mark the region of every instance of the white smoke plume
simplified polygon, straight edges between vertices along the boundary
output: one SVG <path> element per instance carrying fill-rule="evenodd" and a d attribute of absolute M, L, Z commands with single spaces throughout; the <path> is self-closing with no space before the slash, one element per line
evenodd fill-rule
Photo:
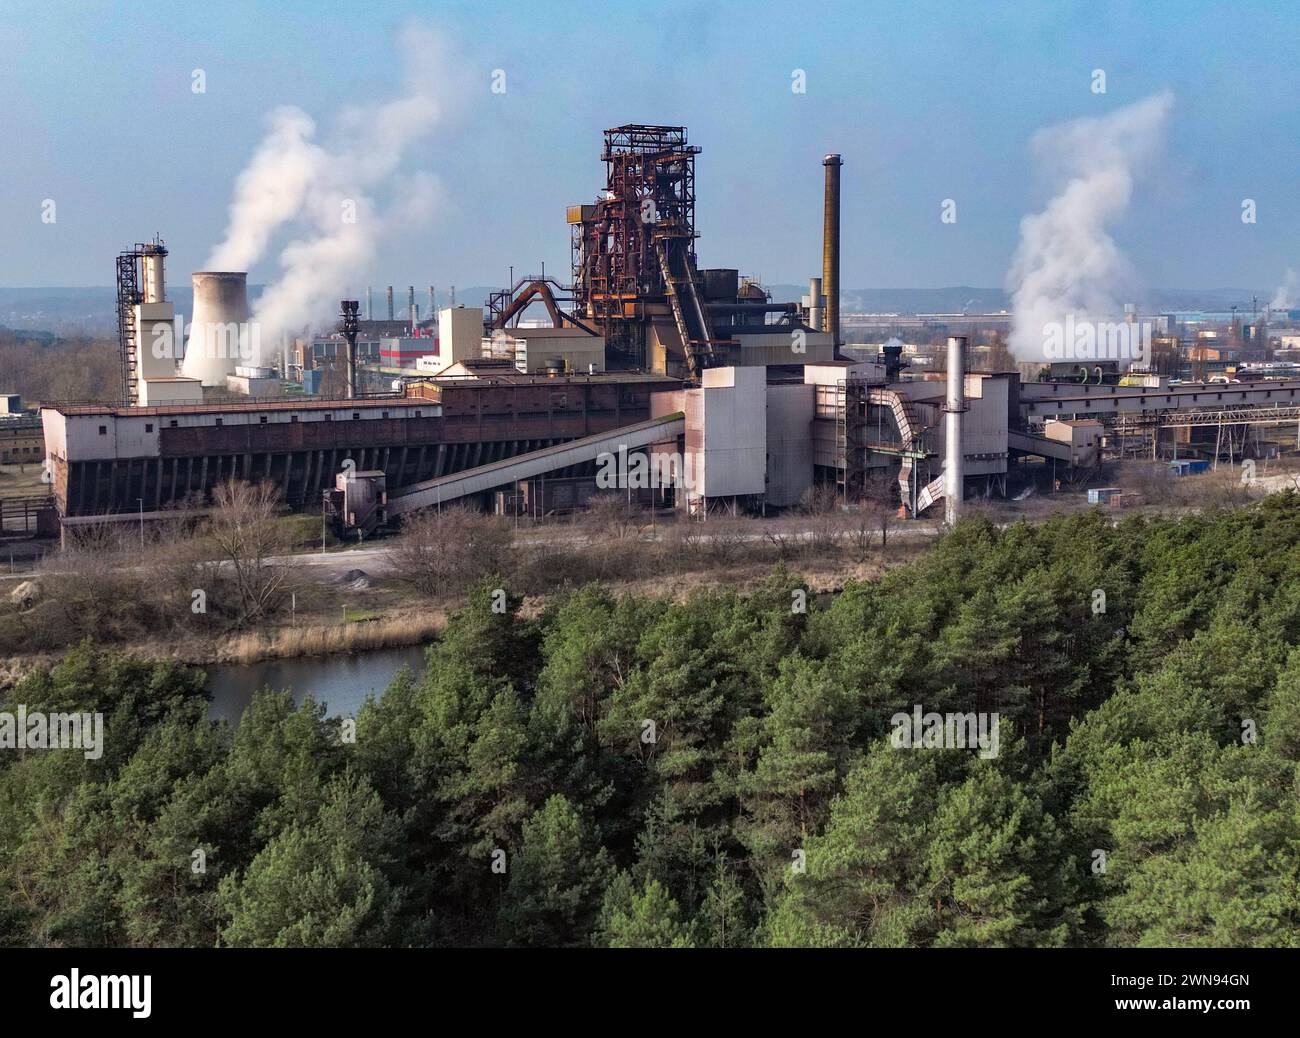
<path fill-rule="evenodd" d="M 1270 305 L 1274 309 L 1295 309 L 1300 304 L 1296 300 L 1300 299 L 1300 276 L 1295 269 L 1288 268 L 1282 283 L 1277 289 Z"/>
<path fill-rule="evenodd" d="M 1069 314 L 1077 321 L 1111 322 L 1121 313 L 1124 292 L 1131 291 L 1137 280 L 1131 266 L 1110 235 L 1107 228 L 1126 211 L 1132 196 L 1135 178 L 1158 154 L 1174 96 L 1165 91 L 1101 117 L 1077 119 L 1041 130 L 1032 138 L 1031 151 L 1060 187 L 1044 210 L 1021 220 L 1021 239 L 1007 276 L 1015 316 L 1009 346 L 1019 360 L 1044 361 L 1045 326 L 1056 322 L 1063 327 Z"/>
<path fill-rule="evenodd" d="M 317 178 L 327 156 L 323 149 L 311 142 L 316 130 L 313 120 L 298 107 L 281 106 L 268 115 L 268 132 L 250 163 L 238 176 L 225 239 L 211 253 L 203 269 L 214 271 L 246 271 L 262 257 L 275 230 L 298 215 L 309 187 Z"/>
<path fill-rule="evenodd" d="M 367 272 L 383 239 L 395 231 L 408 229 L 429 217 L 437 194 L 436 180 L 427 172 L 402 170 L 414 146 L 426 140 L 465 88 L 451 50 L 433 29 L 412 24 L 405 27 L 399 41 L 405 73 L 401 94 L 379 104 L 349 106 L 340 112 L 328 143 L 314 143 L 314 122 L 298 108 L 278 108 L 270 117 L 268 134 L 238 180 L 225 239 L 209 258 L 208 269 L 247 269 L 263 256 L 277 230 L 289 225 L 292 236 L 279 255 L 280 270 L 257 301 L 252 319 L 259 325 L 264 355 L 277 351 L 281 336 L 334 321 L 340 297 Z M 269 363 L 265 355 L 255 363 Z"/>

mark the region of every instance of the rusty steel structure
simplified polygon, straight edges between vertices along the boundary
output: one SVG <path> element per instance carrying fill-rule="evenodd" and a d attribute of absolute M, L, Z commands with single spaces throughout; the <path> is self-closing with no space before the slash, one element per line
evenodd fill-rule
<path fill-rule="evenodd" d="M 551 278 L 540 275 L 531 275 L 519 279 L 508 289 L 491 292 L 486 303 L 484 320 L 485 332 L 504 329 L 534 301 L 539 301 L 543 304 L 554 327 L 574 327 L 590 334 L 598 334 L 593 329 L 559 305 L 560 301 L 569 298 L 566 294 L 569 290 Z"/>
<path fill-rule="evenodd" d="M 607 348 L 623 355 L 628 364 L 646 367 L 648 333 L 653 326 L 657 339 L 690 376 L 697 376 L 701 369 L 723 363 L 730 341 L 715 337 L 704 302 L 703 285 L 695 251 L 695 158 L 700 149 L 689 144 L 685 127 L 629 124 L 605 130 L 602 158 L 606 166 L 606 185 L 594 205 L 571 206 L 574 297 L 579 315 L 592 322 L 605 337 Z"/>

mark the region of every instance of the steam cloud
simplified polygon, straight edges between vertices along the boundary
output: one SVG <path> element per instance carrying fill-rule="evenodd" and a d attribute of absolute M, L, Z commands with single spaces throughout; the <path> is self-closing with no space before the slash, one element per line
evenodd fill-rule
<path fill-rule="evenodd" d="M 1067 313 L 1077 321 L 1114 321 L 1122 309 L 1121 296 L 1137 282 L 1134 271 L 1106 229 L 1126 210 L 1132 195 L 1135 177 L 1158 153 L 1174 96 L 1164 91 L 1102 117 L 1078 119 L 1041 130 L 1032 138 L 1031 151 L 1061 186 L 1042 212 L 1026 216 L 1021 222 L 1021 239 L 1007 276 L 1015 316 L 1009 346 L 1019 360 L 1044 360 L 1044 325 L 1054 322 L 1064 325 Z"/>
<path fill-rule="evenodd" d="M 402 166 L 412 147 L 427 137 L 446 113 L 452 94 L 462 88 L 447 46 L 431 28 L 408 24 L 399 41 L 405 69 L 401 95 L 381 103 L 342 109 L 329 145 L 315 142 L 316 124 L 303 110 L 290 106 L 276 108 L 268 118 L 268 133 L 237 181 L 225 238 L 208 257 L 207 269 L 246 270 L 264 256 L 276 232 L 288 224 L 294 234 L 279 254 L 280 271 L 259 298 L 252 319 L 259 324 L 263 351 L 277 352 L 280 336 L 333 318 L 341 294 L 370 266 L 384 237 L 429 217 L 438 195 L 436 180 L 426 172 L 403 173 Z"/>
<path fill-rule="evenodd" d="M 224 241 L 212 251 L 203 269 L 213 271 L 245 271 L 264 254 L 272 234 L 278 227 L 298 214 L 310 185 L 317 179 L 327 157 L 324 150 L 310 142 L 316 128 L 312 119 L 299 108 L 283 105 L 268 116 L 268 132 L 250 163 L 237 179 L 235 197 L 230 206 L 230 220 Z"/>
<path fill-rule="evenodd" d="M 1277 289 L 1270 305 L 1274 309 L 1293 309 L 1297 307 L 1297 299 L 1300 295 L 1300 277 L 1296 270 L 1288 268 L 1282 283 Z"/>

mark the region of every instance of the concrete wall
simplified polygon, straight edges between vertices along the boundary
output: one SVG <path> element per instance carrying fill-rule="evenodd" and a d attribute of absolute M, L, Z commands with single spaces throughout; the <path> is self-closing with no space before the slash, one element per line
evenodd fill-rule
<path fill-rule="evenodd" d="M 435 365 L 432 370 L 447 366 L 438 361 L 438 339 L 431 337 L 397 337 L 380 339 L 380 361 L 384 366 L 416 368 L 420 359 L 428 357 L 434 361 Z"/>
<path fill-rule="evenodd" d="M 834 349 L 829 333 L 806 331 L 802 333 L 803 352 L 796 352 L 796 342 L 791 329 L 782 329 L 775 332 L 751 333 L 739 333 L 734 336 L 741 345 L 735 359 L 742 366 L 786 365 L 822 363 L 833 361 Z M 720 329 L 718 335 L 725 335 L 727 329 Z"/>
<path fill-rule="evenodd" d="M 545 372 L 547 363 L 551 358 L 558 357 L 564 361 L 568 369 L 577 373 L 586 373 L 590 365 L 594 365 L 596 371 L 605 371 L 605 345 L 603 336 L 593 336 L 571 328 L 512 328 L 509 338 L 522 341 L 527 374 Z"/>
<path fill-rule="evenodd" d="M 777 506 L 796 505 L 812 482 L 814 454 L 812 435 L 814 396 L 814 386 L 810 384 L 768 385 L 766 430 L 767 446 L 767 503 Z"/>
<path fill-rule="evenodd" d="M 153 415 L 145 416 L 118 417 L 112 414 L 66 415 L 50 409 L 42 409 L 42 416 L 47 455 L 65 460 L 71 457 L 79 461 L 87 461 L 155 457 L 159 456 L 159 418 Z"/>
<path fill-rule="evenodd" d="M 483 335 L 483 309 L 478 307 L 443 308 L 439 313 L 438 359 L 446 366 L 460 361 L 479 358 L 481 354 L 481 342 Z"/>
<path fill-rule="evenodd" d="M 180 403 L 202 403 L 203 397 L 202 385 L 198 380 L 178 376 L 156 378 L 152 377 L 141 379 L 138 385 L 139 406 L 155 406 Z"/>
<path fill-rule="evenodd" d="M 278 397 L 283 395 L 283 386 L 280 378 L 252 377 L 237 374 L 228 376 L 226 380 L 226 386 L 229 391 L 251 397 Z"/>
<path fill-rule="evenodd" d="M 176 375 L 178 366 L 177 360 L 182 344 L 176 341 L 174 325 L 175 312 L 173 303 L 140 303 L 133 309 L 137 332 L 137 369 L 141 378 L 167 377 Z"/>
<path fill-rule="evenodd" d="M 1098 420 L 1063 421 L 1048 419 L 1044 425 L 1044 435 L 1051 440 L 1071 444 L 1071 460 L 1073 464 L 1087 467 L 1096 463 L 1103 435 L 1103 424 Z"/>
<path fill-rule="evenodd" d="M 965 477 L 1002 474 L 1007 472 L 1008 383 L 1006 378 L 967 373 L 964 380 L 967 410 L 962 416 L 962 441 Z M 936 381 L 908 384 L 926 387 L 925 401 L 917 403 L 918 415 L 931 427 L 942 423 L 944 416 L 940 409 L 945 397 L 945 383 Z M 943 435 L 931 434 L 927 443 L 938 451 L 940 466 L 947 451 Z"/>
<path fill-rule="evenodd" d="M 818 363 L 808 363 L 804 368 L 804 380 L 807 384 L 833 386 L 839 382 L 851 378 L 869 381 L 883 380 L 883 368 L 879 365 L 868 362 L 826 361 Z"/>
<path fill-rule="evenodd" d="M 686 409 L 686 446 L 696 483 L 692 497 L 723 497 L 764 494 L 766 487 L 767 443 L 766 371 L 761 368 L 726 367 L 704 370 L 701 387 L 684 391 Z"/>

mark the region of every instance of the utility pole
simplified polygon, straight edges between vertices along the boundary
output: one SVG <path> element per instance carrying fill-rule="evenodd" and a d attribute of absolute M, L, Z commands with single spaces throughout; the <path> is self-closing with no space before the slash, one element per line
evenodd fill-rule
<path fill-rule="evenodd" d="M 144 541 L 144 529 L 143 506 L 143 499 L 138 497 L 139 509 L 139 523 L 140 545 L 142 552 L 145 546 Z"/>

